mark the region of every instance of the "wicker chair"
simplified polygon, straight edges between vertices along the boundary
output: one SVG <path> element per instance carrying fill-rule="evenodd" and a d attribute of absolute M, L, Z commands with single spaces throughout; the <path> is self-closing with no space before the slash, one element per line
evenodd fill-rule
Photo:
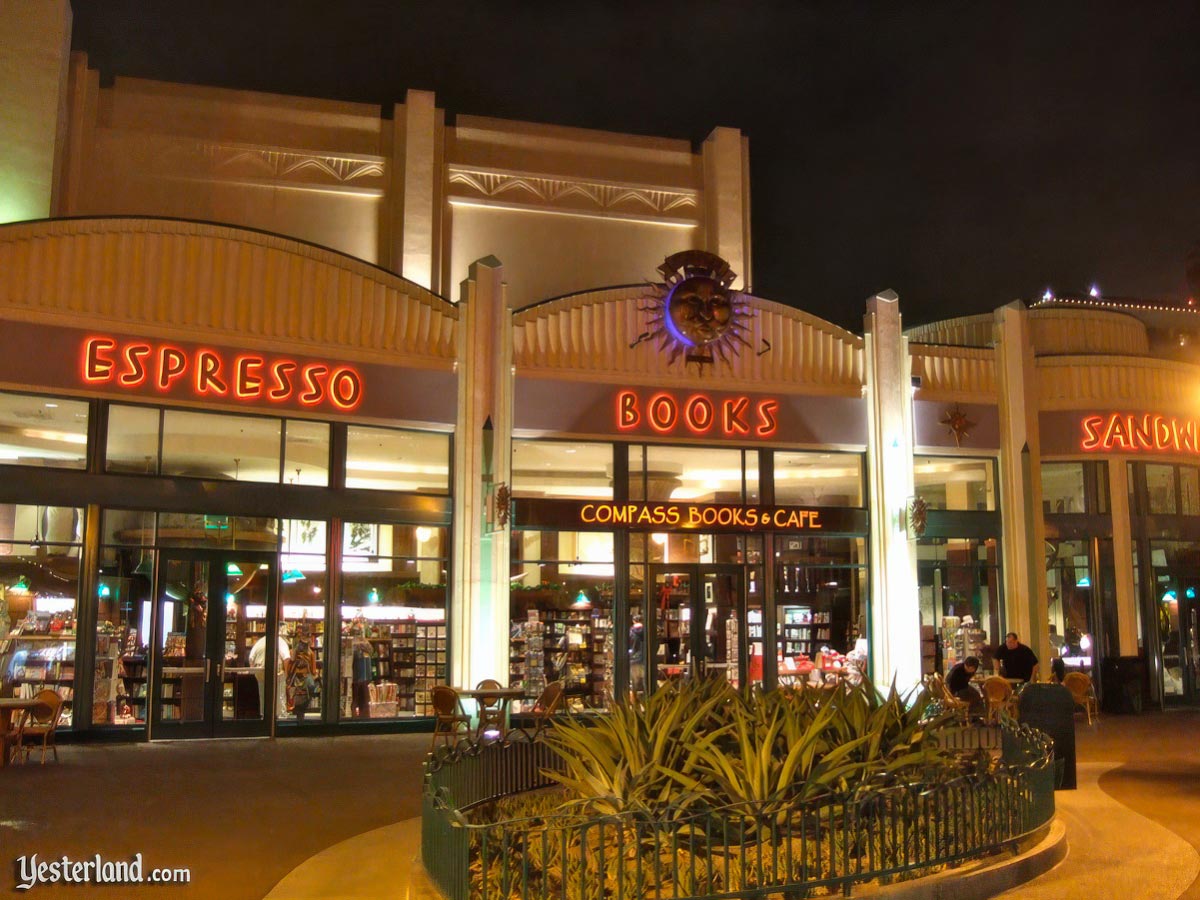
<path fill-rule="evenodd" d="M 941 703 L 946 709 L 965 721 L 969 715 L 970 704 L 966 701 L 954 696 L 949 690 L 941 674 L 935 672 L 926 676 L 925 683 L 933 699 Z"/>
<path fill-rule="evenodd" d="M 454 746 L 460 738 L 470 733 L 470 717 L 466 715 L 462 708 L 458 693 L 454 689 L 444 685 L 436 685 L 431 690 L 431 702 L 435 712 L 434 730 L 431 737 L 431 752 L 436 746 L 440 737 L 447 746 Z"/>
<path fill-rule="evenodd" d="M 1089 675 L 1081 672 L 1072 672 L 1065 675 L 1062 683 L 1070 692 L 1076 706 L 1082 708 L 1086 715 L 1088 724 L 1092 723 L 1093 713 L 1098 717 L 1098 711 L 1097 702 L 1092 681 Z"/>
<path fill-rule="evenodd" d="M 478 719 L 478 727 L 477 734 L 480 739 L 487 734 L 498 733 L 499 738 L 503 739 L 505 735 L 505 705 L 502 696 L 483 693 L 476 696 Z M 500 690 L 503 686 L 496 679 L 484 679 L 477 684 L 476 691 Z"/>
<path fill-rule="evenodd" d="M 58 759 L 55 735 L 64 702 L 61 696 L 53 690 L 44 689 L 35 696 L 36 705 L 29 709 L 23 711 L 13 742 L 13 752 L 15 757 L 23 756 L 22 762 L 26 762 L 33 749 L 40 744 L 41 754 L 40 762 L 44 765 L 48 748 L 52 753 L 56 763 Z"/>
<path fill-rule="evenodd" d="M 997 721 L 1000 712 L 1004 711 L 1011 715 L 1016 716 L 1016 710 L 1012 685 L 1005 678 L 998 676 L 990 676 L 984 680 L 982 687 L 983 696 L 986 703 L 988 721 Z"/>
<path fill-rule="evenodd" d="M 533 717 L 535 724 L 535 736 L 539 734 L 544 730 L 563 703 L 564 695 L 563 683 L 559 681 L 553 681 L 546 685 L 533 707 L 528 714 Z"/>

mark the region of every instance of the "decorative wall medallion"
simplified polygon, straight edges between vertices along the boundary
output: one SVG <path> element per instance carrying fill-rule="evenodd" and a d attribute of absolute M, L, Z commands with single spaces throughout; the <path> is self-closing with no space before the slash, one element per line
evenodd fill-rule
<path fill-rule="evenodd" d="M 940 424 L 946 425 L 956 441 L 956 446 L 961 447 L 962 440 L 968 437 L 970 432 L 977 423 L 970 421 L 957 403 L 954 408 L 947 410 L 945 416 L 940 420 Z"/>
<path fill-rule="evenodd" d="M 928 507 L 926 501 L 918 496 L 910 499 L 907 510 L 908 514 L 907 518 L 908 534 L 910 540 L 918 539 L 924 536 L 927 527 Z"/>
<path fill-rule="evenodd" d="M 751 310 L 745 295 L 729 289 L 736 276 L 724 259 L 705 251 L 691 250 L 673 254 L 658 268 L 665 281 L 652 286 L 652 293 L 643 299 L 652 304 L 641 308 L 648 313 L 647 329 L 638 340 L 657 340 L 660 351 L 669 351 L 668 365 L 683 356 L 686 364 L 696 362 L 701 372 L 718 357 L 728 366 L 743 346 L 754 349 L 746 337 Z"/>

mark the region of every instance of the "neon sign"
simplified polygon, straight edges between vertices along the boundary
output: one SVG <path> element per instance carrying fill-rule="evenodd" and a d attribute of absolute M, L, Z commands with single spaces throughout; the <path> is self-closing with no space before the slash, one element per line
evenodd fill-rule
<path fill-rule="evenodd" d="M 586 526 L 603 526 L 624 527 L 637 530 L 678 530 L 694 529 L 743 530 L 775 529 L 792 531 L 801 530 L 819 530 L 824 528 L 819 509 L 791 507 L 628 502 L 624 503 L 586 502 L 579 507 L 579 523 Z"/>
<path fill-rule="evenodd" d="M 301 363 L 288 358 L 242 353 L 231 359 L 217 350 L 207 349 L 186 350 L 171 344 L 93 336 L 84 339 L 81 355 L 81 378 L 88 385 L 110 385 L 130 390 L 152 388 L 161 393 L 187 392 L 198 398 L 227 397 L 246 402 L 264 401 L 277 404 L 296 402 L 308 408 L 326 404 L 341 412 L 351 412 L 361 404 L 363 397 L 363 379 L 353 367 L 319 362 Z"/>
<path fill-rule="evenodd" d="M 1082 435 L 1081 450 L 1088 452 L 1125 451 L 1175 452 L 1200 453 L 1200 423 L 1193 419 L 1181 419 L 1156 413 L 1136 414 L 1113 413 L 1105 415 L 1088 415 L 1081 420 Z"/>
<path fill-rule="evenodd" d="M 774 399 L 756 399 L 746 396 L 733 396 L 716 399 L 704 393 L 694 393 L 682 399 L 669 391 L 658 391 L 645 399 L 635 390 L 620 390 L 616 398 L 616 420 L 619 431 L 632 431 L 646 425 L 660 435 L 674 434 L 684 429 L 694 435 L 701 436 L 715 433 L 731 438 L 745 437 L 768 438 L 777 432 L 779 402 Z"/>

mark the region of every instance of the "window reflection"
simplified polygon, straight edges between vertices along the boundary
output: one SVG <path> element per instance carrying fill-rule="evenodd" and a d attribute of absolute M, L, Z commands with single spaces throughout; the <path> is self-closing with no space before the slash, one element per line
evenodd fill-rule
<path fill-rule="evenodd" d="M 916 493 L 933 509 L 960 511 L 993 511 L 996 507 L 995 492 L 994 461 L 990 459 L 969 459 L 944 457 L 914 456 L 914 479 Z"/>
<path fill-rule="evenodd" d="M 449 436 L 443 433 L 411 431 L 352 425 L 347 430 L 346 487 L 444 494 L 449 493 Z"/>
<path fill-rule="evenodd" d="M 84 401 L 46 396 L 0 393 L 0 464 L 9 463 L 30 466 L 77 469 L 85 469 L 86 461 L 89 404 Z"/>

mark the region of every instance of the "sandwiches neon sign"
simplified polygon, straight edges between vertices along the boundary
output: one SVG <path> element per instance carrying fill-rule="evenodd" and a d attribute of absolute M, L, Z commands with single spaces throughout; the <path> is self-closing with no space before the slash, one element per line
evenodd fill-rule
<path fill-rule="evenodd" d="M 1131 452 L 1175 452 L 1200 453 L 1200 423 L 1193 419 L 1180 419 L 1155 413 L 1137 414 L 1112 413 L 1105 415 L 1088 415 L 1081 420 L 1083 436 L 1080 446 L 1086 452 L 1124 451 Z"/>
<path fill-rule="evenodd" d="M 93 336 L 85 339 L 81 349 L 81 376 L 86 385 L 108 385 L 132 391 L 150 387 L 161 393 L 186 393 L 198 398 L 230 398 L 241 401 L 278 404 L 297 403 L 306 407 L 330 406 L 340 412 L 351 412 L 361 404 L 364 392 L 362 376 L 353 367 L 320 362 L 300 362 L 289 358 L 243 353 L 232 357 L 212 349 L 184 349 L 174 344 Z"/>

